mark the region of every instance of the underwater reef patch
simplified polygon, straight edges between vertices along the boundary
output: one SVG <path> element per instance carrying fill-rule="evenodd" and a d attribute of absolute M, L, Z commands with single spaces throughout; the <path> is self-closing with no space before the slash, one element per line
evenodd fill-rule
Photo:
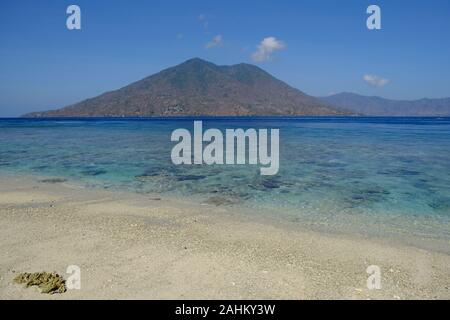
<path fill-rule="evenodd" d="M 38 181 L 38 182 L 43 183 L 48 183 L 52 184 L 59 183 L 67 182 L 67 179 L 61 178 L 49 178 L 47 179 L 43 179 Z"/>
<path fill-rule="evenodd" d="M 103 170 L 97 170 L 93 169 L 91 170 L 87 170 L 80 172 L 84 175 L 89 176 L 95 176 L 102 175 L 107 173 L 107 171 Z"/>
<path fill-rule="evenodd" d="M 380 187 L 374 186 L 373 187 L 364 189 L 356 189 L 351 192 L 351 196 L 345 198 L 347 203 L 352 207 L 357 207 L 363 205 L 370 205 L 374 203 L 379 202 L 385 201 L 390 194 L 391 193 L 387 190 Z"/>
<path fill-rule="evenodd" d="M 419 171 L 412 170 L 408 169 L 400 168 L 398 169 L 393 169 L 379 170 L 377 173 L 381 175 L 389 175 L 398 177 L 409 176 L 417 176 L 421 174 Z"/>
<path fill-rule="evenodd" d="M 213 196 L 209 198 L 203 203 L 208 204 L 218 206 L 232 205 L 238 203 L 236 202 L 240 202 L 238 200 L 224 197 L 218 196 Z"/>
<path fill-rule="evenodd" d="M 428 206 L 435 210 L 443 210 L 447 211 L 450 210 L 450 199 L 446 198 L 433 198 L 428 204 Z"/>
<path fill-rule="evenodd" d="M 201 180 L 207 178 L 207 176 L 205 175 L 180 175 L 176 177 L 177 181 L 194 181 Z"/>

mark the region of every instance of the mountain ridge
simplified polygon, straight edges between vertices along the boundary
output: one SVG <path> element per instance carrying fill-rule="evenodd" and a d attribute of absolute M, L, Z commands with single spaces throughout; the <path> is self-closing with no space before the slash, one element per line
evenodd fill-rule
<path fill-rule="evenodd" d="M 350 112 L 329 105 L 328 103 L 314 97 L 310 96 L 274 77 L 259 67 L 250 64 L 242 63 L 223 67 L 196 57 L 173 67 L 168 68 L 116 90 L 106 92 L 98 96 L 58 109 L 48 111 L 27 113 L 24 117 L 93 117 L 97 116 L 114 117 L 133 116 L 137 117 L 154 116 L 243 116 L 276 115 L 346 115 Z"/>
<path fill-rule="evenodd" d="M 425 98 L 414 100 L 399 100 L 389 99 L 378 96 L 366 96 L 349 92 L 344 92 L 325 97 L 319 97 L 319 99 L 339 108 L 344 108 L 353 112 L 369 116 L 450 116 L 450 98 L 438 98 L 434 99 L 430 98 Z"/>

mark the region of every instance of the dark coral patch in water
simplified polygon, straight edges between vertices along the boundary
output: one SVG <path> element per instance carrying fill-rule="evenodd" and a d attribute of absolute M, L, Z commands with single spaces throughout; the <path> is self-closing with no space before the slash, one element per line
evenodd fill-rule
<path fill-rule="evenodd" d="M 428 203 L 428 207 L 429 206 L 435 210 L 444 210 L 449 211 L 450 209 L 450 199 L 449 199 L 443 198 L 445 199 L 434 199 L 430 202 Z"/>
<path fill-rule="evenodd" d="M 82 171 L 82 174 L 88 176 L 95 176 L 102 175 L 107 173 L 107 171 L 99 169 L 100 170 L 91 169 L 93 170 L 88 170 Z"/>
<path fill-rule="evenodd" d="M 334 161 L 329 161 L 327 162 L 320 162 L 316 164 L 317 166 L 327 168 L 342 168 L 347 166 L 348 165 L 342 162 Z"/>
<path fill-rule="evenodd" d="M 207 178 L 207 176 L 205 175 L 181 175 L 176 177 L 176 179 L 179 181 L 189 181 L 194 180 L 192 181 L 201 180 Z"/>
<path fill-rule="evenodd" d="M 390 194 L 388 190 L 375 186 L 375 187 L 353 191 L 351 196 L 346 198 L 346 202 L 352 207 L 363 205 L 369 205 L 376 202 L 380 202 L 386 200 L 386 196 Z"/>
<path fill-rule="evenodd" d="M 269 189 L 273 189 L 280 188 L 280 182 L 272 179 L 270 180 L 263 180 L 261 184 L 262 184 L 262 186 Z"/>
<path fill-rule="evenodd" d="M 62 183 L 67 181 L 67 179 L 61 178 L 47 178 L 49 179 L 45 179 L 39 180 L 39 182 L 44 183 L 48 183 L 53 184 L 58 183 Z"/>
<path fill-rule="evenodd" d="M 401 168 L 399 169 L 393 169 L 381 170 L 377 172 L 378 174 L 385 175 L 389 175 L 398 177 L 407 176 L 416 176 L 421 174 L 420 172 L 413 170 Z"/>
<path fill-rule="evenodd" d="M 251 188 L 252 189 L 262 191 L 274 189 L 277 189 L 285 185 L 285 183 L 277 177 L 259 176 L 258 176 L 252 180 L 247 186 Z M 287 186 L 289 184 L 287 183 L 286 183 Z"/>

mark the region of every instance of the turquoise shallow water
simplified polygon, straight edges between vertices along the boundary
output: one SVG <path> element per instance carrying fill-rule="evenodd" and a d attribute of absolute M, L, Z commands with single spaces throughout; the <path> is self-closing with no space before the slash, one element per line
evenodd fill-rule
<path fill-rule="evenodd" d="M 168 196 L 185 197 L 195 201 L 220 200 L 253 209 L 256 215 L 266 210 L 272 214 L 309 226 L 340 230 L 349 229 L 371 234 L 407 234 L 422 238 L 450 239 L 450 118 L 269 118 L 221 119 L 204 118 L 203 128 L 280 128 L 280 170 L 276 176 L 260 176 L 258 166 L 241 165 L 231 166 L 210 166 L 204 165 L 174 166 L 169 155 L 174 144 L 170 140 L 170 133 L 177 128 L 193 129 L 193 119 L 54 119 L 48 120 L 0 119 L 0 172 L 60 176 L 83 182 L 88 186 L 128 190 L 141 193 L 160 193 Z"/>

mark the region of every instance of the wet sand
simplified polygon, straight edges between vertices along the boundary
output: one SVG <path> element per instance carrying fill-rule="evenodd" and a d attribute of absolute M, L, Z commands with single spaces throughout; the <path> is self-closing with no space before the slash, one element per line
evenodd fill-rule
<path fill-rule="evenodd" d="M 85 188 L 73 182 L 49 181 L 43 183 L 39 177 L 17 177 L 0 175 L 0 299 L 256 299 L 450 299 L 450 255 L 383 240 L 299 230 L 283 224 L 239 213 L 236 206 L 219 206 L 194 203 L 152 195 L 142 195 Z M 66 269 L 70 264 L 81 267 L 81 289 L 53 295 L 41 294 L 36 287 L 29 288 L 13 283 L 12 279 L 20 272 L 55 271 L 67 278 Z M 377 264 L 381 270 L 381 290 L 368 290 L 366 267 Z"/>

